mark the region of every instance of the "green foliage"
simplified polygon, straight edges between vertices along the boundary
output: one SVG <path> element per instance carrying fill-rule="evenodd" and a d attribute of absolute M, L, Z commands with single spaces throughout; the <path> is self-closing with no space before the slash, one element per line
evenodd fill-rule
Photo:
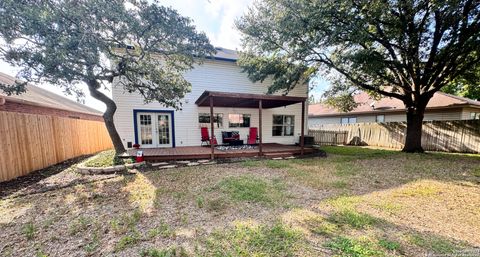
<path fill-rule="evenodd" d="M 455 79 L 442 89 L 443 92 L 447 93 L 476 100 L 480 100 L 480 63 L 477 64 L 469 68 L 466 72 L 456 79 Z M 479 55 L 479 51 L 474 54 Z"/>
<path fill-rule="evenodd" d="M 344 237 L 338 237 L 331 241 L 327 242 L 325 246 L 335 251 L 343 256 L 356 257 L 365 257 L 380 256 L 384 256 L 384 253 L 382 251 L 378 250 L 375 244 L 366 240 L 356 240 Z"/>
<path fill-rule="evenodd" d="M 171 248 L 163 249 L 157 249 L 153 248 L 145 249 L 140 252 L 140 256 L 145 257 L 184 257 L 189 256 L 183 247 L 178 248 L 174 247 L 169 247 Z"/>
<path fill-rule="evenodd" d="M 124 0 L 112 1 L 105 0 L 57 1 L 52 0 L 23 2 L 8 0 L 1 3 L 0 10 L 0 36 L 6 41 L 1 46 L 0 59 L 24 69 L 19 73 L 21 78 L 30 81 L 45 81 L 61 87 L 68 93 L 78 93 L 78 82 L 88 83 L 92 80 L 102 83 L 108 83 L 122 75 L 124 79 L 119 83 L 127 92 L 139 92 L 147 102 L 157 101 L 168 106 L 176 106 L 184 95 L 190 89 L 190 85 L 183 77 L 182 73 L 191 68 L 193 63 L 205 56 L 215 52 L 205 33 L 197 33 L 190 19 L 180 16 L 178 12 L 171 8 L 160 6 L 158 1 L 128 1 Z M 134 49 L 126 48 L 131 45 Z"/>
<path fill-rule="evenodd" d="M 400 244 L 397 242 L 392 241 L 385 239 L 380 239 L 378 243 L 378 244 L 386 249 L 391 251 L 398 250 L 400 248 Z"/>
<path fill-rule="evenodd" d="M 120 217 L 112 219 L 110 222 L 110 225 L 113 231 L 118 234 L 122 234 L 135 229 L 136 224 L 140 221 L 141 217 L 141 211 L 137 209 L 133 213 L 129 214 L 122 214 Z"/>
<path fill-rule="evenodd" d="M 413 234 L 408 237 L 409 242 L 414 244 L 418 246 L 432 251 L 436 253 L 445 254 L 451 253 L 458 249 L 453 243 L 445 239 L 431 235 L 429 236 L 425 236 L 418 234 Z"/>
<path fill-rule="evenodd" d="M 333 235 L 339 232 L 339 227 L 335 224 L 328 221 L 320 217 L 314 217 L 306 220 L 305 221 L 305 222 L 310 230 L 312 232 L 316 234 L 327 236 Z"/>
<path fill-rule="evenodd" d="M 324 76 L 333 86 L 324 94 L 330 99 L 329 103 L 343 110 L 351 110 L 356 105 L 352 100 L 351 95 L 361 90 L 376 96 L 391 97 L 401 100 L 413 115 L 422 112 L 433 94 L 455 79 L 466 75 L 473 65 L 480 63 L 480 55 L 474 53 L 480 52 L 480 19 L 477 18 L 480 2 L 467 0 L 451 1 L 436 1 L 420 0 L 416 1 L 370 0 L 351 1 L 345 0 L 306 1 L 300 0 L 262 0 L 254 3 L 247 13 L 236 22 L 236 27 L 242 32 L 245 51 L 241 56 L 239 63 L 252 81 L 262 81 L 269 76 L 273 78 L 273 83 L 268 92 L 287 92 L 297 85 L 317 76 Z M 406 143 L 405 150 L 410 151 L 417 151 L 416 139 Z M 479 73 L 470 74 L 478 80 Z"/>
<path fill-rule="evenodd" d="M 331 215 L 328 219 L 330 221 L 336 223 L 340 225 L 346 224 L 354 228 L 361 229 L 362 229 L 368 226 L 374 225 L 377 221 L 375 218 L 367 214 L 360 213 L 352 210 L 342 210 Z"/>
<path fill-rule="evenodd" d="M 243 161 L 242 164 L 241 162 L 242 166 L 247 167 L 256 167 L 260 166 L 261 162 L 259 161 L 249 160 L 245 160 L 247 161 Z"/>
<path fill-rule="evenodd" d="M 138 93 L 146 103 L 156 101 L 167 107 L 181 108 L 181 100 L 191 89 L 191 85 L 183 76 L 194 64 L 202 62 L 204 57 L 212 55 L 215 50 L 204 33 L 197 33 L 191 19 L 182 16 L 173 8 L 160 6 L 158 1 L 104 0 L 60 0 L 26 1 L 5 0 L 0 2 L 0 59 L 21 69 L 17 75 L 19 82 L 14 85 L 0 85 L 0 89 L 8 94 L 17 94 L 25 92 L 25 82 L 47 83 L 58 86 L 67 94 L 75 94 L 79 99 L 83 97 L 82 87 L 88 88 L 90 95 L 106 105 L 104 119 L 117 154 L 126 151 L 113 123 L 113 116 L 117 108 L 115 102 L 99 90 L 110 86 L 114 80 L 117 87 L 129 93 Z"/>
<path fill-rule="evenodd" d="M 196 203 L 198 208 L 203 208 L 205 205 L 205 200 L 203 196 L 198 196 L 196 199 Z"/>
<path fill-rule="evenodd" d="M 229 205 L 228 201 L 225 198 L 221 197 L 217 197 L 219 198 L 209 199 L 207 202 L 206 208 L 208 211 L 219 212 L 224 211 Z"/>
<path fill-rule="evenodd" d="M 82 216 L 81 216 L 75 220 L 71 223 L 69 227 L 69 231 L 70 235 L 74 235 L 82 231 L 85 231 L 92 222 L 92 220 L 93 219 Z"/>
<path fill-rule="evenodd" d="M 400 152 L 393 150 L 370 149 L 366 148 L 350 146 L 323 146 L 322 149 L 323 150 L 327 152 L 327 154 L 332 154 L 346 156 L 352 156 L 357 157 L 354 159 L 361 158 L 363 159 L 366 158 L 382 157 L 386 156 L 398 154 Z"/>
<path fill-rule="evenodd" d="M 249 175 L 237 177 L 228 177 L 223 180 L 218 184 L 218 188 L 228 195 L 232 200 L 237 201 L 259 202 L 264 203 L 273 203 L 277 200 L 282 196 L 282 190 L 281 186 L 277 183 L 270 183 L 265 180 L 261 178 Z"/>
<path fill-rule="evenodd" d="M 140 240 L 141 238 L 139 233 L 135 231 L 131 233 L 120 238 L 120 239 L 115 246 L 114 249 L 117 253 L 117 251 L 121 251 L 125 249 L 130 246 L 137 244 Z"/>
<path fill-rule="evenodd" d="M 238 225 L 233 229 L 221 232 L 214 233 L 206 242 L 205 249 L 198 256 L 266 256 L 279 257 L 294 256 L 296 251 L 301 248 L 302 234 L 294 230 L 279 223 L 272 226 L 260 226 Z"/>
<path fill-rule="evenodd" d="M 161 222 L 159 226 L 156 227 L 149 230 L 148 233 L 148 237 L 150 238 L 154 238 L 160 235 L 162 237 L 166 238 L 175 237 L 175 232 L 167 223 L 163 222 Z"/>
<path fill-rule="evenodd" d="M 124 164 L 128 163 L 132 163 L 132 160 L 119 158 L 116 154 L 114 150 L 108 150 L 99 153 L 84 163 L 85 167 L 106 167 Z"/>
<path fill-rule="evenodd" d="M 35 225 L 31 222 L 29 222 L 23 225 L 22 232 L 24 235 L 28 240 L 32 240 L 35 237 L 36 229 Z"/>
<path fill-rule="evenodd" d="M 472 170 L 472 174 L 477 177 L 480 177 L 480 167 L 478 167 Z"/>
<path fill-rule="evenodd" d="M 84 250 L 88 253 L 92 253 L 93 252 L 100 246 L 100 242 L 98 233 L 96 231 L 93 235 L 93 236 L 89 243 L 88 243 L 84 246 Z"/>
<path fill-rule="evenodd" d="M 265 165 L 269 168 L 277 169 L 281 169 L 288 168 L 289 167 L 289 163 L 287 161 L 279 160 L 267 160 L 265 163 Z"/>

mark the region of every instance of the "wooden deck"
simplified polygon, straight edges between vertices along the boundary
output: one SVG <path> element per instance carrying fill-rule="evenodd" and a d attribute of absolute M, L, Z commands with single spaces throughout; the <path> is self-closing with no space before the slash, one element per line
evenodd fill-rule
<path fill-rule="evenodd" d="M 187 147 L 163 148 L 144 148 L 138 149 L 143 151 L 144 156 L 146 161 L 182 160 L 207 159 L 211 157 L 211 147 L 193 146 L 185 146 Z M 284 145 L 273 143 L 263 144 L 263 155 L 266 157 L 273 157 L 299 155 L 301 152 L 300 146 L 290 145 Z M 215 149 L 215 158 L 227 158 L 250 157 L 258 156 L 258 146 L 253 149 L 237 149 L 221 150 Z M 315 149 L 308 147 L 304 147 L 304 154 L 314 153 Z M 127 152 L 129 156 L 135 156 L 137 151 L 136 149 L 129 149 Z"/>

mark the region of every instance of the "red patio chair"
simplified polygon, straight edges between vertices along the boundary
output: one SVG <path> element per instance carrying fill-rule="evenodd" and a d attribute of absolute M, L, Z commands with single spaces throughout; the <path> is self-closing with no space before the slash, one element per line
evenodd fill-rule
<path fill-rule="evenodd" d="M 205 142 L 207 145 L 211 145 L 209 144 L 213 143 L 213 145 L 217 145 L 217 141 L 214 135 L 212 139 L 211 140 L 209 135 L 208 128 L 206 127 L 201 127 L 201 145 L 202 147 Z"/>
<path fill-rule="evenodd" d="M 247 140 L 247 144 L 256 144 L 258 140 L 258 129 L 255 127 L 250 127 L 249 132 L 249 134 Z"/>

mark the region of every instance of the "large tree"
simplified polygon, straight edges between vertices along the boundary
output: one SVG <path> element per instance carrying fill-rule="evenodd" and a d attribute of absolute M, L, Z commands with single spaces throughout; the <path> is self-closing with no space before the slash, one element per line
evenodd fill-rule
<path fill-rule="evenodd" d="M 450 83 L 442 89 L 442 91 L 448 93 L 468 98 L 473 99 L 480 101 L 480 62 L 475 66 L 474 66 L 463 74 L 455 79 Z"/>
<path fill-rule="evenodd" d="M 173 9 L 161 6 L 157 1 L 113 0 L 1 0 L 0 5 L 0 58 L 11 64 L 22 68 L 17 76 L 22 83 L 15 85 L 0 85 L 0 89 L 8 93 L 22 93 L 25 89 L 25 82 L 49 83 L 60 87 L 67 93 L 82 94 L 81 87 L 86 87 L 92 96 L 107 105 L 103 118 L 117 153 L 125 152 L 124 147 L 114 125 L 113 117 L 117 107 L 114 101 L 101 92 L 100 88 L 109 88 L 114 80 L 127 92 L 140 94 L 146 102 L 157 101 L 169 107 L 179 108 L 183 97 L 190 89 L 190 83 L 184 79 L 183 73 L 204 57 L 212 54 L 215 50 L 204 33 L 197 32 L 190 19 L 181 16 Z"/>
<path fill-rule="evenodd" d="M 407 131 L 404 152 L 423 152 L 421 141 L 422 122 L 427 104 L 434 94 L 447 84 L 464 74 L 480 62 L 480 56 L 475 54 L 480 48 L 480 2 L 471 0 L 310 0 L 263 0 L 256 3 L 237 23 L 237 27 L 243 34 L 243 41 L 246 51 L 239 62 L 252 80 L 261 80 L 272 76 L 274 80 L 271 91 L 283 90 L 287 92 L 297 84 L 320 74 L 327 74 L 333 85 L 328 95 L 351 104 L 346 97 L 358 90 L 365 90 L 376 95 L 400 99 L 405 104 L 407 120 Z"/>

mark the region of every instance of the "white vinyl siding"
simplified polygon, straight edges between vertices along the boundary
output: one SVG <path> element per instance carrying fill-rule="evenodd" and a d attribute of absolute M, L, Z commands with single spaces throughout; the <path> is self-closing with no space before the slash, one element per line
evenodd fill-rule
<path fill-rule="evenodd" d="M 252 83 L 234 62 L 206 60 L 202 65 L 197 66 L 185 74 L 185 78 L 192 84 L 192 89 L 183 100 L 182 110 L 174 111 L 174 130 L 176 146 L 199 146 L 201 142 L 200 126 L 198 117 L 199 113 L 210 113 L 209 107 L 199 107 L 194 103 L 205 90 L 213 91 L 245 93 L 262 94 L 266 93 L 271 80 L 267 79 L 262 83 Z M 112 92 L 113 99 L 117 104 L 118 109 L 114 117 L 116 127 L 125 146 L 130 142 L 134 142 L 133 109 L 154 110 L 175 110 L 171 108 L 167 108 L 157 103 L 144 104 L 141 95 L 127 93 L 120 87 L 114 86 Z M 262 109 L 262 130 L 263 142 L 272 143 L 293 144 L 297 142 L 300 134 L 300 129 L 296 129 L 293 136 L 273 138 L 271 134 L 272 124 L 272 118 L 274 114 L 295 115 L 295 128 L 301 128 L 301 103 L 272 109 Z M 221 139 L 221 131 L 239 131 L 241 139 L 246 140 L 250 128 L 228 128 L 228 114 L 250 114 L 250 121 L 251 127 L 258 127 L 258 109 L 242 108 L 226 108 L 214 107 L 214 113 L 223 113 L 223 128 L 215 129 L 215 136 Z M 306 97 L 308 89 L 306 84 L 293 89 L 288 95 Z M 306 119 L 305 124 L 305 132 L 309 132 Z"/>

